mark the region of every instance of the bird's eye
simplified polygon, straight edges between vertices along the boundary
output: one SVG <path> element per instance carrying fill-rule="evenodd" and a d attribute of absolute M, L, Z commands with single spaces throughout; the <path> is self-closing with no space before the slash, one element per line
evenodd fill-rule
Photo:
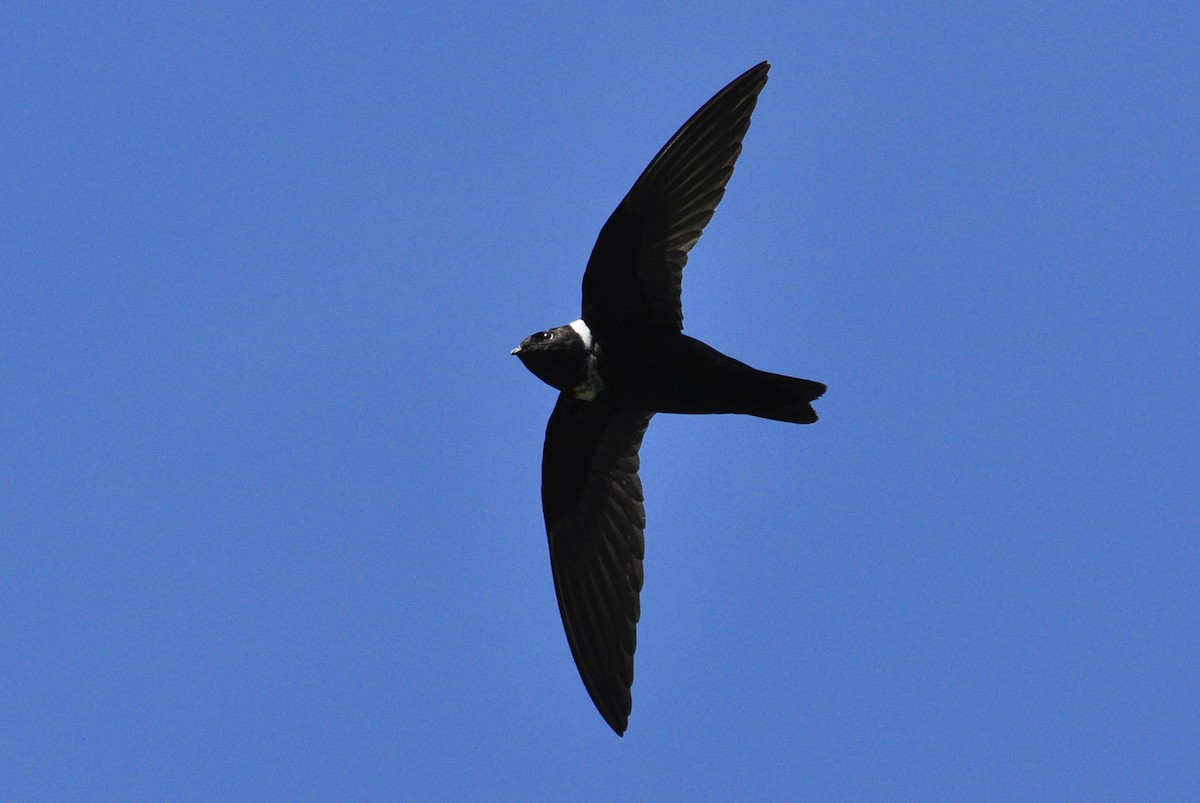
<path fill-rule="evenodd" d="M 549 331 L 543 331 L 537 335 L 539 340 L 543 342 L 551 340 L 553 337 L 553 333 Z"/>

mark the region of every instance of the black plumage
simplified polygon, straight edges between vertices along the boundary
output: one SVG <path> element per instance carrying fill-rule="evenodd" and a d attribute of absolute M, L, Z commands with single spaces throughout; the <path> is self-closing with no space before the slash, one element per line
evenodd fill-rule
<path fill-rule="evenodd" d="M 529 336 L 513 351 L 535 375 L 561 392 L 547 426 L 542 465 L 542 500 L 556 594 L 567 638 L 585 687 L 607 723 L 620 735 L 627 729 L 643 574 L 645 516 L 637 450 L 654 413 L 738 413 L 794 423 L 812 423 L 818 418 L 810 403 L 826 390 L 822 383 L 759 371 L 682 333 L 681 280 L 688 256 L 724 193 L 770 65 L 763 62 L 730 83 L 690 118 L 656 155 L 602 228 L 584 273 L 582 316 L 578 321 Z"/>

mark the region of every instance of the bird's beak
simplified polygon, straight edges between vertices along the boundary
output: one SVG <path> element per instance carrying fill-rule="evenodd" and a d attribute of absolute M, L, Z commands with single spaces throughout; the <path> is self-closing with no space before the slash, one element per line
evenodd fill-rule
<path fill-rule="evenodd" d="M 519 346 L 511 350 L 510 355 L 516 355 L 521 351 L 521 347 Z"/>

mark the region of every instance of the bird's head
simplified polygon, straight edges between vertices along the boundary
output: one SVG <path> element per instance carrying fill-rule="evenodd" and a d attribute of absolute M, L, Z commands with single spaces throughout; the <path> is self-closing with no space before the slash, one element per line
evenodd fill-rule
<path fill-rule="evenodd" d="M 512 352 L 537 377 L 558 390 L 576 389 L 588 380 L 589 359 L 592 355 L 593 345 L 591 333 L 581 320 L 567 325 L 537 332 L 524 339 Z"/>

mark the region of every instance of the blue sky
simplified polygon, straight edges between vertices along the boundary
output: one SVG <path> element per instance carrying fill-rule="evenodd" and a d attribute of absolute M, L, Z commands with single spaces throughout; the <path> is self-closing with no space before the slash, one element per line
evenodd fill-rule
<path fill-rule="evenodd" d="M 1200 11 L 1190 4 L 857 4 L 731 3 L 481 8 L 475 4 L 112 4 L 33 5 L 0 11 L 0 444 L 0 794 L 7 799 L 945 799 L 1182 799 L 1200 796 L 1200 424 Z M 582 269 L 603 220 L 665 139 L 713 92 L 763 58 L 774 64 L 728 194 L 689 262 L 683 295 L 688 332 L 753 365 L 829 383 L 811 428 L 740 417 L 656 417 L 641 450 L 648 511 L 646 581 L 630 731 L 618 740 L 594 711 L 571 661 L 554 602 L 538 497 L 541 435 L 555 396 L 507 353 L 528 333 L 577 318 Z"/>

